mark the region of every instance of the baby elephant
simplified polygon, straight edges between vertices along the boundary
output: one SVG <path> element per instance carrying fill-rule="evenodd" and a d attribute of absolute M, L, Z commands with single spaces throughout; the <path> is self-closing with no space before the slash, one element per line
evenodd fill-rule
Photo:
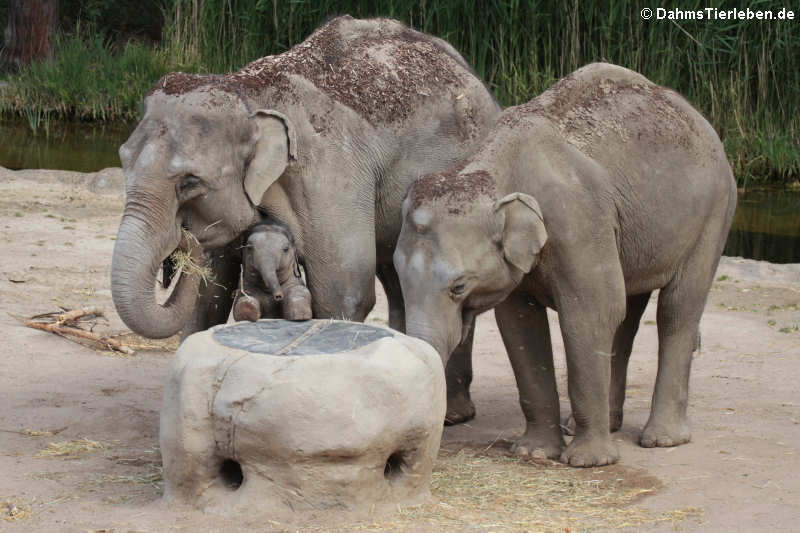
<path fill-rule="evenodd" d="M 284 318 L 290 320 L 307 320 L 312 318 L 311 296 L 302 279 L 297 261 L 294 239 L 288 229 L 278 223 L 262 222 L 252 227 L 246 239 L 243 254 L 243 268 L 241 289 L 237 293 L 233 308 L 234 319 L 238 321 L 244 320 L 255 321 L 261 318 Z"/>
<path fill-rule="evenodd" d="M 638 324 L 653 291 L 658 291 L 658 369 L 650 416 L 639 440 L 644 447 L 680 445 L 691 439 L 687 418 L 689 374 L 700 319 L 736 206 L 736 185 L 722 145 L 710 124 L 680 96 L 627 69 L 607 64 L 593 64 L 576 71 L 527 104 L 507 109 L 474 154 L 448 172 L 426 175 L 411 186 L 403 205 L 403 223 L 394 258 L 405 302 L 407 333 L 431 342 L 445 362 L 461 340 L 467 337 L 475 315 L 492 308 L 514 371 L 527 428 L 513 449 L 519 454 L 543 453 L 575 466 L 594 466 L 615 462 L 619 455 L 609 433 L 621 426 L 628 359 Z M 558 312 L 567 360 L 569 396 L 575 423 L 575 437 L 566 448 L 559 426 L 559 407 L 546 306 Z"/>

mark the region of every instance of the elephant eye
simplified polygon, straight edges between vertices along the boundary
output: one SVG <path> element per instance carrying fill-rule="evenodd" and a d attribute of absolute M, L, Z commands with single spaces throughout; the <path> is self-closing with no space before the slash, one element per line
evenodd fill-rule
<path fill-rule="evenodd" d="M 451 294 L 456 296 L 461 295 L 465 292 L 466 288 L 466 284 L 464 283 L 459 283 L 452 286 L 451 286 L 450 290 Z"/>
<path fill-rule="evenodd" d="M 199 185 L 200 183 L 200 179 L 193 175 L 188 175 L 183 178 L 179 188 L 183 191 L 189 190 Z"/>
<path fill-rule="evenodd" d="M 284 246 L 282 250 L 284 252 L 288 252 L 289 250 L 289 246 Z"/>

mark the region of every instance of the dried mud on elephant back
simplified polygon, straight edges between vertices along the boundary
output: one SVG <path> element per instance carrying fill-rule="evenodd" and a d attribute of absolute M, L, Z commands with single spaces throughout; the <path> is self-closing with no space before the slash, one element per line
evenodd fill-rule
<path fill-rule="evenodd" d="M 497 196 L 495 183 L 491 175 L 483 170 L 461 174 L 463 164 L 442 173 L 428 175 L 421 178 L 414 184 L 413 191 L 412 206 L 415 210 L 425 201 L 440 201 L 448 205 L 448 214 L 457 215 L 463 213 L 459 206 L 466 204 L 473 204 L 481 196 L 493 201 Z"/>
<path fill-rule="evenodd" d="M 290 76 L 297 75 L 305 78 L 336 101 L 355 110 L 373 125 L 390 124 L 408 118 L 425 98 L 439 94 L 444 88 L 461 85 L 461 75 L 456 69 L 457 61 L 444 54 L 438 45 L 429 41 L 425 35 L 403 27 L 392 21 L 382 20 L 380 29 L 364 36 L 353 38 L 342 34 L 341 25 L 351 17 L 340 17 L 321 27 L 304 41 L 284 53 L 259 59 L 228 75 L 216 76 L 176 73 L 165 75 L 150 93 L 161 89 L 167 94 L 182 94 L 205 87 L 221 90 L 244 96 L 257 97 L 267 88 L 273 88 L 278 99 L 293 97 L 290 87 Z"/>

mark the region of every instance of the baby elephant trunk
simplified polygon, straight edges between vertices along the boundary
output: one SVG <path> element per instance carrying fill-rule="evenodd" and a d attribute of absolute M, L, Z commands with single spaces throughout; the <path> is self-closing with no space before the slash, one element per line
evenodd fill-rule
<path fill-rule="evenodd" d="M 276 273 L 275 268 L 263 269 L 261 272 L 263 278 L 273 296 L 274 300 L 278 302 L 284 300 L 284 294 Z"/>

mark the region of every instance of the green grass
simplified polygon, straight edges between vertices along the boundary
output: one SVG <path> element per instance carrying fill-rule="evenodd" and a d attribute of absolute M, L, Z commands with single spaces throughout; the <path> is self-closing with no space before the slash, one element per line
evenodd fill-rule
<path fill-rule="evenodd" d="M 642 21 L 640 9 L 655 6 L 648 0 L 581 3 L 576 0 L 505 0 L 474 2 L 463 0 L 288 0 L 165 0 L 167 18 L 159 48 L 130 44 L 120 49 L 85 31 L 58 39 L 56 61 L 51 65 L 36 65 L 10 80 L 10 87 L 0 99 L 0 111 L 18 113 L 44 129 L 48 120 L 72 117 L 97 120 L 136 119 L 143 94 L 162 73 L 171 70 L 227 73 L 262 55 L 278 53 L 298 42 L 329 17 L 346 13 L 357 17 L 390 16 L 450 41 L 465 56 L 504 106 L 522 103 L 534 97 L 560 77 L 591 61 L 608 61 L 636 70 L 654 81 L 679 91 L 707 117 L 721 136 L 740 185 L 759 183 L 791 183 L 800 179 L 800 26 L 797 21 L 714 20 Z M 687 0 L 682 9 L 743 7 L 733 2 Z M 758 0 L 749 2 L 751 9 L 779 9 L 782 5 Z M 85 82 L 80 74 L 88 69 L 93 75 Z"/>
<path fill-rule="evenodd" d="M 47 129 L 50 121 L 72 119 L 101 121 L 134 120 L 139 117 L 143 94 L 159 77 L 170 70 L 162 51 L 137 43 L 128 43 L 117 50 L 99 34 L 87 32 L 78 28 L 72 35 L 60 34 L 55 39 L 56 58 L 51 62 L 34 63 L 17 74 L 8 76 L 8 85 L 0 93 L 0 112 L 24 116 L 33 130 Z"/>

